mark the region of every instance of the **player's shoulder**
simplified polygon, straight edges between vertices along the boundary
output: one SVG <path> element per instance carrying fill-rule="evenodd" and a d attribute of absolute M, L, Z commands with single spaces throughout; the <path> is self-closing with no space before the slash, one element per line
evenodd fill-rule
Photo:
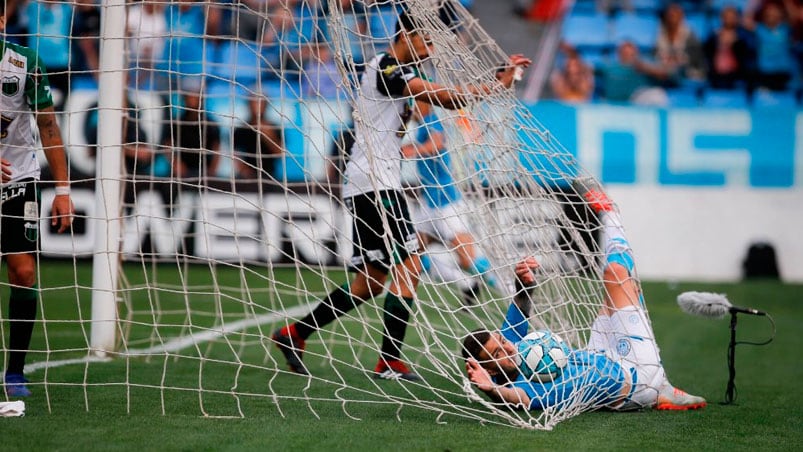
<path fill-rule="evenodd" d="M 12 64 L 22 67 L 24 63 L 28 63 L 27 66 L 30 67 L 34 64 L 36 64 L 38 59 L 38 54 L 34 49 L 17 43 L 6 41 L 2 41 L 4 49 L 12 54 L 8 56 Z"/>
<path fill-rule="evenodd" d="M 376 55 L 374 59 L 374 63 L 377 69 L 382 72 L 386 73 L 391 72 L 400 66 L 398 60 L 388 53 L 383 52 Z"/>

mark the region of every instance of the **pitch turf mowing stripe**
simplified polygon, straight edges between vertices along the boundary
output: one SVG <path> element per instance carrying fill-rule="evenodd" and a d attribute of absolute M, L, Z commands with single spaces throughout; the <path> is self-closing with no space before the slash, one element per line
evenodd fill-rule
<path fill-rule="evenodd" d="M 132 349 L 125 352 L 115 354 L 121 357 L 135 357 L 174 352 L 193 346 L 209 342 L 229 334 L 245 330 L 252 327 L 275 322 L 286 317 L 297 317 L 307 313 L 312 305 L 299 305 L 280 312 L 267 314 L 248 319 L 228 323 L 222 328 L 207 331 L 171 340 L 161 345 L 142 349 Z M 25 371 L 26 375 L 42 369 L 49 369 L 69 365 L 103 362 L 112 361 L 109 357 L 88 356 L 83 358 L 36 362 L 26 365 Z"/>

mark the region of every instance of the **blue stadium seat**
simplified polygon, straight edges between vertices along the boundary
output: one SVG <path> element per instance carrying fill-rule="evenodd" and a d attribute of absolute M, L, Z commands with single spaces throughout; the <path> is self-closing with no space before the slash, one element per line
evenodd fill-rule
<path fill-rule="evenodd" d="M 748 1 L 746 0 L 708 0 L 708 6 L 713 14 L 717 14 L 723 8 L 727 6 L 736 6 L 740 11 L 744 11 L 744 9 L 747 5 Z"/>
<path fill-rule="evenodd" d="M 657 0 L 630 0 L 631 5 L 634 10 L 640 13 L 657 14 L 659 10 L 663 7 L 663 1 Z"/>
<path fill-rule="evenodd" d="M 707 39 L 711 32 L 711 23 L 707 14 L 699 13 L 690 13 L 686 15 L 686 21 L 689 27 L 694 33 L 700 42 L 703 42 Z"/>
<path fill-rule="evenodd" d="M 371 37 L 377 40 L 386 40 L 391 38 L 395 33 L 396 25 L 398 21 L 398 15 L 393 7 L 375 7 L 367 9 L 368 19 Z"/>
<path fill-rule="evenodd" d="M 666 91 L 669 102 L 669 106 L 674 107 L 686 107 L 684 108 L 697 107 L 700 105 L 700 100 L 695 90 L 684 88 L 677 88 L 675 89 L 669 89 Z"/>
<path fill-rule="evenodd" d="M 716 108 L 747 108 L 749 105 L 746 93 L 742 90 L 706 90 L 703 97 L 703 105 L 707 107 Z"/>
<path fill-rule="evenodd" d="M 593 68 L 601 67 L 610 57 L 611 59 L 610 52 L 604 49 L 596 48 L 587 48 L 581 50 L 579 54 L 582 60 L 587 64 Z"/>
<path fill-rule="evenodd" d="M 571 10 L 571 14 L 581 14 L 588 15 L 596 13 L 596 0 L 576 0 Z"/>
<path fill-rule="evenodd" d="M 587 48 L 604 48 L 609 47 L 613 44 L 610 39 L 608 18 L 602 14 L 592 14 L 588 15 L 571 15 L 567 17 L 563 24 L 562 36 L 565 42 L 578 49 Z"/>
<path fill-rule="evenodd" d="M 765 90 L 756 90 L 753 96 L 753 106 L 757 108 L 796 108 L 798 105 L 795 93 L 791 91 L 776 92 Z"/>
<path fill-rule="evenodd" d="M 611 22 L 613 41 L 617 43 L 628 40 L 632 42 L 643 50 L 655 48 L 659 25 L 658 16 L 624 13 L 616 16 Z"/>
<path fill-rule="evenodd" d="M 212 74 L 223 79 L 232 81 L 244 85 L 253 85 L 260 77 L 261 68 L 264 66 L 260 60 L 256 44 L 238 41 L 224 41 L 219 44 L 218 53 Z"/>

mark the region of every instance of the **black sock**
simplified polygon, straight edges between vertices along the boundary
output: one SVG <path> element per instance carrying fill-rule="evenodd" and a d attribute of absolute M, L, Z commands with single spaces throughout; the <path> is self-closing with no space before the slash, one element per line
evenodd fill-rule
<path fill-rule="evenodd" d="M 351 296 L 348 290 L 347 284 L 334 290 L 318 304 L 315 309 L 306 316 L 298 321 L 295 326 L 296 331 L 301 339 L 306 339 L 313 333 L 322 327 L 330 323 L 335 319 L 361 304 L 363 300 Z"/>
<path fill-rule="evenodd" d="M 399 360 L 401 356 L 401 348 L 405 335 L 410 315 L 410 311 L 414 302 L 413 298 L 400 297 L 392 293 L 388 293 L 385 300 L 383 320 L 384 322 L 384 333 L 381 351 L 381 357 L 385 360 Z"/>
<path fill-rule="evenodd" d="M 29 349 L 37 310 L 37 290 L 33 288 L 11 288 L 9 302 L 9 341 L 8 346 L 10 351 L 6 370 L 6 374 L 22 374 L 28 349 Z"/>

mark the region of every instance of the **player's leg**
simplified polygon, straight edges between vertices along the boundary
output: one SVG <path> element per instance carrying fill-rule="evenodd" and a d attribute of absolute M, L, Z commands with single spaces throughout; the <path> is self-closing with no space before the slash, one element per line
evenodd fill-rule
<path fill-rule="evenodd" d="M 10 289 L 8 314 L 9 318 L 9 324 L 8 361 L 5 373 L 6 392 L 11 397 L 25 397 L 32 394 L 25 385 L 26 381 L 23 374 L 26 357 L 29 349 L 37 311 L 37 291 L 35 287 L 35 257 L 31 254 L 11 254 L 6 256 Z"/>
<path fill-rule="evenodd" d="M 421 270 L 419 255 L 419 240 L 411 220 L 406 200 L 401 192 L 389 192 L 385 203 L 388 224 L 393 250 L 392 281 L 385 299 L 383 310 L 383 339 L 380 356 L 375 369 L 376 378 L 417 380 L 418 376 L 409 370 L 401 359 L 401 349 L 413 307 Z"/>
<path fill-rule="evenodd" d="M 477 241 L 474 237 L 463 213 L 464 209 L 462 202 L 458 201 L 436 209 L 431 209 L 430 216 L 435 234 L 441 242 L 448 245 L 456 254 L 460 267 L 470 275 L 476 275 L 484 279 L 487 284 L 494 289 L 497 285 L 497 280 L 494 274 L 489 260 L 477 245 Z"/>
<path fill-rule="evenodd" d="M 475 279 L 464 273 L 462 269 L 448 251 L 446 253 L 434 252 L 429 248 L 431 244 L 436 243 L 440 245 L 449 244 L 443 240 L 436 227 L 436 219 L 432 215 L 436 212 L 432 209 L 424 208 L 420 202 L 410 202 L 410 212 L 422 247 L 425 251 L 420 255 L 422 271 L 434 283 L 452 283 L 456 285 L 462 294 L 462 300 L 464 305 L 474 304 L 479 294 L 479 284 Z"/>
<path fill-rule="evenodd" d="M 444 283 L 453 284 L 460 290 L 462 301 L 465 306 L 469 306 L 475 304 L 479 295 L 480 287 L 475 278 L 463 271 L 457 262 L 453 253 L 438 245 L 433 245 L 432 248 L 427 248 L 424 254 L 421 255 L 421 263 L 423 271 L 432 283 Z"/>
<path fill-rule="evenodd" d="M 630 401 L 639 406 L 656 406 L 660 409 L 693 409 L 705 407 L 705 400 L 676 389 L 668 382 L 660 357 L 660 352 L 649 320 L 646 314 L 642 292 L 636 273 L 632 251 L 626 238 L 617 210 L 611 201 L 598 186 L 587 184 L 584 191 L 578 190 L 599 219 L 602 227 L 601 245 L 604 253 L 604 270 L 602 276 L 606 294 L 604 307 L 592 328 L 591 347 L 605 347 L 610 357 L 632 365 L 636 369 L 637 383 Z"/>
<path fill-rule="evenodd" d="M 301 360 L 307 338 L 345 313 L 362 304 L 365 300 L 379 295 L 383 292 L 390 262 L 390 257 L 382 233 L 384 229 L 382 215 L 383 208 L 377 199 L 374 193 L 348 198 L 345 202 L 351 211 L 353 220 L 352 238 L 353 254 L 351 266 L 358 271 L 353 279 L 332 291 L 308 314 L 298 321 L 287 325 L 274 332 L 272 339 L 284 356 L 290 369 L 294 372 L 306 375 L 308 371 Z"/>
<path fill-rule="evenodd" d="M 38 226 L 39 226 L 38 190 L 35 183 L 25 183 L 17 186 L 17 190 L 24 187 L 24 192 L 16 191 L 19 195 L 3 203 L 0 230 L 0 243 L 8 268 L 8 280 L 10 287 L 8 315 L 9 325 L 8 360 L 4 375 L 5 390 L 9 397 L 25 397 L 31 395 L 30 390 L 25 386 L 24 367 L 32 336 L 36 316 L 38 293 L 36 286 L 36 253 L 39 248 Z"/>

